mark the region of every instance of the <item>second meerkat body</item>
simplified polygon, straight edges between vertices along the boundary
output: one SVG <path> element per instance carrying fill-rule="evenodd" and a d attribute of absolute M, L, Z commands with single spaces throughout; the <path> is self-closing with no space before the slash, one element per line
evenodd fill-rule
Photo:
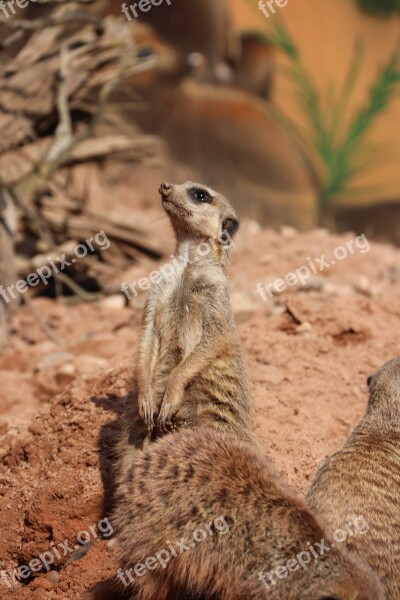
<path fill-rule="evenodd" d="M 400 596 L 400 357 L 388 362 L 368 379 L 369 391 L 369 401 L 366 414 L 341 448 L 325 461 L 317 473 L 309 491 L 307 499 L 310 507 L 316 511 L 330 528 L 334 529 L 338 527 L 355 513 L 362 515 L 370 529 L 366 535 L 350 538 L 347 544 L 350 549 L 367 561 L 384 582 L 387 600 L 399 600 Z"/>
<path fill-rule="evenodd" d="M 163 206 L 170 219 L 177 241 L 176 256 L 159 278 L 153 282 L 145 308 L 137 371 L 138 389 L 137 408 L 130 406 L 125 425 L 125 435 L 120 445 L 123 470 L 129 465 L 134 447 L 130 440 L 133 436 L 132 430 L 140 428 L 142 439 L 151 439 L 171 429 L 202 427 L 209 427 L 228 432 L 243 438 L 250 437 L 250 422 L 246 375 L 238 336 L 231 307 L 227 278 L 225 272 L 233 237 L 240 223 L 230 203 L 220 194 L 201 184 L 187 182 L 181 185 L 162 184 L 160 190 Z M 138 424 L 137 411 L 143 422 Z"/>
<path fill-rule="evenodd" d="M 379 600 L 384 598 L 379 580 L 367 566 L 335 548 L 303 501 L 293 495 L 271 470 L 267 462 L 251 444 L 245 443 L 230 435 L 215 431 L 198 429 L 192 432 L 183 431 L 166 436 L 150 445 L 133 462 L 128 476 L 121 489 L 120 500 L 112 519 L 116 532 L 116 547 L 120 565 L 117 575 L 129 596 L 138 600 L 175 600 L 185 598 L 208 600 Z"/>

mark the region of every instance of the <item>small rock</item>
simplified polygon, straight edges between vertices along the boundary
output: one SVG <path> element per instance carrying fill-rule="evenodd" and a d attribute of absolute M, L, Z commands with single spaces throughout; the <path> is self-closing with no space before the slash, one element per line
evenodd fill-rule
<path fill-rule="evenodd" d="M 115 549 L 116 545 L 116 538 L 112 538 L 107 541 L 106 546 L 107 550 L 109 553 L 113 553 Z"/>
<path fill-rule="evenodd" d="M 40 420 L 36 420 L 31 423 L 31 424 L 28 429 L 31 434 L 36 435 L 42 435 L 46 433 L 46 429 L 43 424 L 44 423 Z"/>
<path fill-rule="evenodd" d="M 104 298 L 101 303 L 103 307 L 116 310 L 120 310 L 126 306 L 126 297 L 121 294 L 117 294 L 119 295 L 114 295 Z"/>
<path fill-rule="evenodd" d="M 293 239 L 297 234 L 298 233 L 296 229 L 292 227 L 288 226 L 282 226 L 279 230 L 280 236 L 286 239 Z"/>
<path fill-rule="evenodd" d="M 89 467 L 93 467 L 98 465 L 98 459 L 96 454 L 92 455 L 90 455 L 85 458 L 85 465 Z"/>
<path fill-rule="evenodd" d="M 60 578 L 60 576 L 58 572 L 53 570 L 51 571 L 49 571 L 46 575 L 46 579 L 51 583 L 54 585 L 55 585 L 59 582 Z"/>
<path fill-rule="evenodd" d="M 268 313 L 271 315 L 278 315 L 286 313 L 287 309 L 286 305 L 282 303 L 276 302 L 278 303 L 270 303 L 266 306 L 268 306 Z"/>
<path fill-rule="evenodd" d="M 342 285 L 330 282 L 325 283 L 325 288 L 324 290 L 327 294 L 332 295 L 345 296 L 349 296 L 354 295 L 354 289 L 352 286 L 344 284 Z"/>
<path fill-rule="evenodd" d="M 312 325 L 307 320 L 296 327 L 295 332 L 298 334 L 306 333 L 312 331 Z"/>
<path fill-rule="evenodd" d="M 50 367 L 56 366 L 58 364 L 62 364 L 71 360 L 74 356 L 70 353 L 64 352 L 56 352 L 51 354 L 50 354 L 45 357 L 38 363 L 36 367 L 36 371 L 41 371 Z"/>
<path fill-rule="evenodd" d="M 304 286 L 302 286 L 302 289 L 306 291 L 320 291 L 324 288 L 326 281 L 325 277 L 319 276 L 314 276 L 316 277 L 312 277 L 305 282 Z"/>
<path fill-rule="evenodd" d="M 91 373 L 99 370 L 103 368 L 108 364 L 107 360 L 100 358 L 88 355 L 81 355 L 75 359 L 74 363 L 77 369 L 80 373 L 85 374 Z"/>
<path fill-rule="evenodd" d="M 357 279 L 354 284 L 354 289 L 359 292 L 365 295 L 370 296 L 372 295 L 372 290 L 370 281 L 368 277 L 364 275 L 360 275 Z"/>
<path fill-rule="evenodd" d="M 57 375 L 72 376 L 74 376 L 76 372 L 76 369 L 75 365 L 71 362 L 64 364 L 59 367 L 56 372 Z"/>

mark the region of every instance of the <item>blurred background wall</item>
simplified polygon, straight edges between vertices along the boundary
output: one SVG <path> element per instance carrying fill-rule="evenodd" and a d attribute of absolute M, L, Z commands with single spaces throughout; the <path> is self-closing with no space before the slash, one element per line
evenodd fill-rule
<path fill-rule="evenodd" d="M 320 183 L 326 175 L 317 158 L 304 149 L 302 142 L 277 120 L 273 110 L 277 108 L 300 132 L 309 129 L 312 106 L 306 114 L 300 103 L 298 86 L 286 71 L 290 61 L 283 49 L 267 42 L 274 38 L 274 28 L 277 23 L 285 29 L 299 54 L 304 71 L 315 88 L 315 94 L 329 115 L 333 110 L 332 100 L 353 76 L 352 90 L 337 117 L 337 127 L 344 135 L 352 119 L 363 110 L 368 113 L 372 86 L 377 83 L 378 75 L 394 54 L 399 43 L 400 23 L 398 13 L 384 14 L 363 11 L 355 0 L 324 0 L 290 1 L 267 19 L 253 0 L 232 0 L 225 5 L 229 26 L 222 17 L 223 1 L 213 3 L 213 9 L 200 15 L 196 13 L 196 1 L 178 17 L 182 3 L 176 0 L 174 6 L 151 12 L 145 17 L 168 43 L 190 52 L 207 53 L 212 56 L 213 74 L 193 68 L 190 85 L 187 79 L 152 106 L 151 126 L 169 142 L 176 156 L 188 163 L 213 185 L 222 186 L 233 196 L 242 212 L 270 225 L 287 222 L 303 229 L 321 223 L 337 229 L 356 229 L 377 238 L 400 242 L 399 220 L 400 210 L 400 99 L 396 85 L 376 92 L 386 97 L 382 106 L 372 106 L 364 134 L 358 141 L 358 149 L 345 168 L 354 172 L 321 207 Z M 358 68 L 351 76 L 351 66 L 361 46 Z M 364 154 L 371 153 L 367 162 L 358 169 Z M 398 80 L 398 62 L 390 75 Z M 223 62 L 230 64 L 231 73 L 223 71 Z M 261 44 L 257 35 L 266 36 Z"/>
<path fill-rule="evenodd" d="M 384 17 L 362 12 L 354 0 L 307 0 L 303 1 L 289 0 L 287 7 L 279 10 L 279 14 L 293 37 L 314 80 L 321 93 L 331 81 L 335 87 L 342 85 L 351 61 L 356 40 L 362 40 L 364 44 L 364 60 L 350 105 L 353 110 L 362 104 L 379 68 L 400 44 L 400 19 L 396 14 Z M 369 170 L 355 179 L 360 186 L 366 186 L 367 190 L 364 195 L 354 199 L 354 203 L 376 202 L 376 187 L 379 191 L 380 201 L 398 201 L 400 194 L 400 96 L 397 94 L 370 133 L 372 142 L 386 146 L 379 163 L 379 168 Z M 231 0 L 230 4 L 233 21 L 237 27 L 262 29 L 271 25 L 262 14 L 254 9 L 247 0 Z M 291 115 L 300 122 L 304 121 L 292 86 L 278 69 L 273 94 L 273 101 L 279 104 L 286 113 Z M 277 52 L 278 64 L 284 64 L 284 57 Z"/>
<path fill-rule="evenodd" d="M 157 134 L 163 141 L 168 155 L 181 164 L 186 177 L 201 180 L 220 189 L 231 198 L 241 215 L 256 219 L 263 225 L 278 226 L 284 223 L 305 230 L 322 224 L 334 230 L 354 230 L 374 238 L 400 243 L 399 217 L 400 213 L 400 61 L 396 52 L 400 37 L 400 18 L 396 0 L 290 0 L 267 18 L 259 8 L 258 0 L 174 0 L 169 4 L 165 1 L 134 17 L 130 7 L 134 0 L 125 3 L 125 16 L 119 1 L 98 0 L 84 10 L 101 19 L 113 18 L 124 27 L 124 35 L 131 35 L 133 52 L 140 63 L 154 60 L 154 67 L 136 69 L 138 73 L 129 80 L 130 96 L 121 88 L 116 90 L 115 97 L 121 101 L 136 98 L 136 106 L 125 110 L 124 119 L 144 133 Z M 55 7 L 31 4 L 18 15 L 23 19 L 34 20 L 50 14 Z M 29 33 L 7 47 L 5 52 L 12 56 L 21 51 Z M 379 9 L 366 11 L 360 5 Z M 393 10 L 381 10 L 393 3 Z"/>

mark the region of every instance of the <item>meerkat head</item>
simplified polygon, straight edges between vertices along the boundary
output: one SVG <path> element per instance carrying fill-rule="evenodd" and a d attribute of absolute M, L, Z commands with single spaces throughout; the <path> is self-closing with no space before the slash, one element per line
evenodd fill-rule
<path fill-rule="evenodd" d="M 379 410 L 383 409 L 387 416 L 396 417 L 400 417 L 400 357 L 396 357 L 385 364 L 369 377 L 368 376 L 367 384 L 369 388 L 369 399 L 368 410 Z"/>
<path fill-rule="evenodd" d="M 226 198 L 217 192 L 204 185 L 191 182 L 187 182 L 180 185 L 165 183 L 161 184 L 159 191 L 161 195 L 163 207 L 169 217 L 177 238 L 188 237 L 194 239 L 212 239 L 218 241 L 224 246 L 231 242 L 239 226 L 239 221 L 233 208 Z"/>

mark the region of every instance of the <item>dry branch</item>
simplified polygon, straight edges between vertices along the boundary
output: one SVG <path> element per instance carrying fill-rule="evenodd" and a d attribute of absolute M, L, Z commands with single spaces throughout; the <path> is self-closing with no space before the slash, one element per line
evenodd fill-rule
<path fill-rule="evenodd" d="M 87 293 L 74 278 L 76 272 L 86 269 L 100 278 L 97 286 L 101 289 L 101 275 L 117 267 L 125 267 L 142 256 L 161 257 L 167 250 L 159 239 L 121 216 L 97 214 L 87 207 L 85 198 L 76 199 L 71 184 L 73 170 L 83 163 L 101 161 L 145 161 L 158 155 L 157 138 L 136 133 L 129 136 L 116 127 L 114 134 L 108 123 L 108 135 L 99 135 L 98 128 L 115 95 L 132 86 L 132 77 L 155 67 L 155 59 L 139 58 L 134 39 L 134 28 L 122 18 L 106 17 L 100 18 L 84 10 L 83 5 L 91 4 L 93 0 L 39 0 L 38 4 L 58 5 L 46 16 L 33 20 L 12 19 L 2 24 L 11 34 L 0 43 L 0 48 L 12 48 L 15 42 L 25 41 L 17 53 L 0 63 L 0 184 L 8 190 L 19 211 L 22 241 L 29 240 L 29 249 L 17 261 L 19 276 L 25 276 L 46 264 L 49 256 L 70 255 L 77 244 L 104 230 L 111 242 L 110 251 L 94 254 L 79 265 L 56 275 L 57 281 L 70 289 L 81 299 L 91 299 L 96 296 Z M 123 123 L 123 115 L 114 108 L 114 122 Z"/>
<path fill-rule="evenodd" d="M 15 281 L 15 266 L 13 240 L 16 225 L 15 218 L 14 207 L 8 194 L 4 190 L 0 190 L 0 285 L 4 290 Z M 6 293 L 5 298 L 0 295 L 0 350 L 7 344 L 10 331 L 11 315 L 15 307 L 15 303 L 9 299 Z"/>

